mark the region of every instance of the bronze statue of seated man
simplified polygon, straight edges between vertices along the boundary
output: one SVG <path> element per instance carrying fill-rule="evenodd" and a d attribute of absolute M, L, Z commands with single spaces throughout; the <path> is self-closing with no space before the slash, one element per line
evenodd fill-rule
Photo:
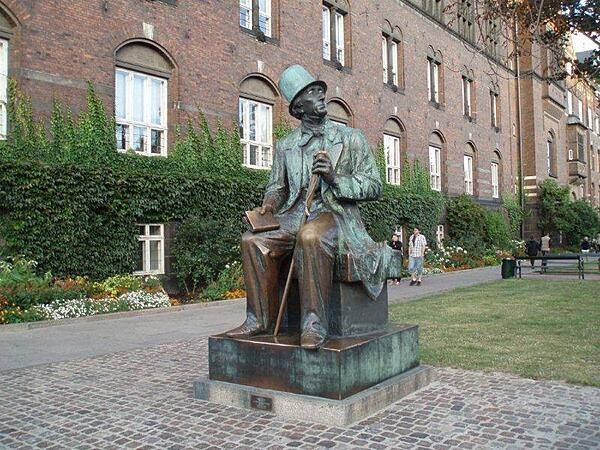
<path fill-rule="evenodd" d="M 247 317 L 244 324 L 226 333 L 232 338 L 273 332 L 279 303 L 278 277 L 284 261 L 293 258 L 297 276 L 300 304 L 300 346 L 310 349 L 320 348 L 328 336 L 327 307 L 332 287 L 336 255 L 348 253 L 352 256 L 368 297 L 375 300 L 384 287 L 392 257 L 392 250 L 384 243 L 376 243 L 368 236 L 361 219 L 357 204 L 361 201 L 376 200 L 382 188 L 380 176 L 373 154 L 362 131 L 335 123 L 327 118 L 326 84 L 313 78 L 302 66 L 294 65 L 284 70 L 279 83 L 280 92 L 289 102 L 289 113 L 302 122 L 296 129 L 277 143 L 271 174 L 262 205 L 254 209 L 261 214 L 272 212 L 280 225 L 279 229 L 255 233 L 247 232 L 242 235 L 242 260 L 247 296 Z M 310 206 L 305 208 L 308 195 Z"/>

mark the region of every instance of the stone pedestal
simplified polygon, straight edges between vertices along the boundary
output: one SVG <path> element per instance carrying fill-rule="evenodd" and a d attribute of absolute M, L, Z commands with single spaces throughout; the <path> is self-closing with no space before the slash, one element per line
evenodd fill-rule
<path fill-rule="evenodd" d="M 313 351 L 299 347 L 299 335 L 264 336 L 236 339 L 230 338 L 223 334 L 209 337 L 209 379 L 213 380 L 318 397 L 341 400 L 419 365 L 418 330 L 417 325 L 400 325 L 387 328 L 383 331 L 359 337 L 337 338 L 329 339 L 321 349 Z"/>
<path fill-rule="evenodd" d="M 433 370 L 427 366 L 419 366 L 342 400 L 334 400 L 305 395 L 293 394 L 267 389 L 205 379 L 198 380 L 194 384 L 195 397 L 201 399 L 224 405 L 273 413 L 281 420 L 308 421 L 324 424 L 330 426 L 346 426 L 369 416 L 429 384 L 433 379 Z"/>

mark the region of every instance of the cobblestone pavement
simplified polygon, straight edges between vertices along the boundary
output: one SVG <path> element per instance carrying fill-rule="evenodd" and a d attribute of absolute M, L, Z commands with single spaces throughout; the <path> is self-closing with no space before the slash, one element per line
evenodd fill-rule
<path fill-rule="evenodd" d="M 214 449 L 355 448 L 383 449 L 388 448 L 600 448 L 600 389 L 568 385 L 560 382 L 536 381 L 505 374 L 490 374 L 451 369 L 436 369 L 438 381 L 373 416 L 347 428 L 323 426 L 307 422 L 284 422 L 266 413 L 249 411 L 207 403 L 193 398 L 192 381 L 207 374 L 207 338 L 189 340 L 78 360 L 43 365 L 0 372 L 0 448 L 157 448 L 161 449 L 206 448 Z"/>

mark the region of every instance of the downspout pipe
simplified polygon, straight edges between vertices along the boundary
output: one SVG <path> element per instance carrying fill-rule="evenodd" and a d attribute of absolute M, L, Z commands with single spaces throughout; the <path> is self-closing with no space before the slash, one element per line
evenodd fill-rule
<path fill-rule="evenodd" d="M 524 207 L 523 168 L 523 158 L 522 125 L 521 102 L 520 71 L 518 33 L 518 25 L 515 13 L 513 28 L 513 39 L 515 47 L 514 52 L 515 73 L 516 85 L 516 102 L 517 124 L 517 158 L 518 162 L 517 166 L 518 176 L 518 186 L 517 184 L 519 203 L 522 210 Z M 524 232 L 524 225 L 521 221 L 520 232 L 520 236 L 523 240 Z"/>

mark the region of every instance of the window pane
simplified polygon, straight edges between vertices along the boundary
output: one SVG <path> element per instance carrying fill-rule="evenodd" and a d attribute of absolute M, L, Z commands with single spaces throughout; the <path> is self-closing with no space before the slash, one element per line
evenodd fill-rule
<path fill-rule="evenodd" d="M 149 235 L 156 236 L 161 236 L 161 226 L 159 225 L 150 225 L 149 228 Z"/>
<path fill-rule="evenodd" d="M 335 15 L 335 21 L 336 43 L 336 59 L 339 63 L 344 64 L 344 20 L 343 15 L 336 12 Z"/>
<path fill-rule="evenodd" d="M 239 101 L 239 132 L 240 136 L 242 139 L 247 138 L 246 132 L 244 126 L 245 128 L 245 118 L 246 104 L 246 100 L 240 98 Z"/>
<path fill-rule="evenodd" d="M 139 225 L 138 228 L 138 232 L 140 236 L 142 236 L 146 235 L 146 229 L 145 225 Z"/>
<path fill-rule="evenodd" d="M 323 6 L 322 11 L 323 45 L 323 58 L 327 60 L 331 60 L 330 39 L 330 12 L 327 7 Z"/>
<path fill-rule="evenodd" d="M 126 82 L 127 74 L 121 71 L 117 71 L 116 74 L 115 97 L 115 114 L 117 118 L 126 119 Z"/>
<path fill-rule="evenodd" d="M 162 152 L 163 144 L 162 146 L 163 132 L 164 131 L 152 129 L 151 132 L 151 153 L 156 154 L 161 154 Z"/>
<path fill-rule="evenodd" d="M 144 83 L 146 78 L 147 77 L 135 74 L 133 77 L 133 89 L 132 108 L 133 106 L 132 116 L 133 120 L 139 122 L 144 122 Z"/>
<path fill-rule="evenodd" d="M 249 112 L 248 135 L 248 139 L 251 140 L 255 141 L 256 139 L 256 114 L 257 104 L 255 103 L 249 103 Z"/>
<path fill-rule="evenodd" d="M 392 81 L 394 85 L 398 85 L 398 46 L 396 42 L 392 42 L 391 46 L 392 60 Z"/>
<path fill-rule="evenodd" d="M 267 36 L 271 36 L 271 4 L 270 0 L 259 0 L 259 27 L 262 32 Z"/>
<path fill-rule="evenodd" d="M 245 28 L 252 29 L 252 0 L 240 0 L 240 26 Z"/>
<path fill-rule="evenodd" d="M 127 150 L 129 146 L 129 126 L 121 124 L 116 124 L 116 132 L 117 150 Z"/>
<path fill-rule="evenodd" d="M 384 36 L 382 36 L 381 47 L 382 54 L 383 76 L 383 82 L 386 83 L 388 82 L 388 68 L 387 47 L 387 38 Z"/>
<path fill-rule="evenodd" d="M 144 265 L 145 245 L 145 241 L 139 241 L 138 243 L 137 256 L 135 271 L 144 271 Z"/>
<path fill-rule="evenodd" d="M 253 165 L 253 166 L 257 165 L 257 160 L 258 146 L 256 145 L 250 145 L 249 160 L 249 165 Z"/>
<path fill-rule="evenodd" d="M 134 151 L 139 152 L 145 152 L 145 137 L 146 127 L 133 127 L 133 140 L 132 147 Z"/>
<path fill-rule="evenodd" d="M 159 271 L 160 269 L 161 241 L 154 240 L 149 241 L 150 259 L 150 264 L 149 271 Z"/>
<path fill-rule="evenodd" d="M 152 124 L 161 125 L 163 124 L 162 117 L 163 93 L 163 86 L 164 82 L 156 79 L 151 79 L 151 103 L 150 118 Z"/>

